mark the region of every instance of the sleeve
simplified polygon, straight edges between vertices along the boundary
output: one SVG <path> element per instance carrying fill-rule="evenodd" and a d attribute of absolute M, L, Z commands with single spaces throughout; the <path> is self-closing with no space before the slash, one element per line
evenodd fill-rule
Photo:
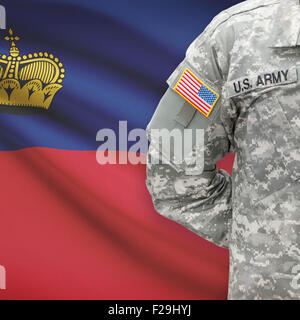
<path fill-rule="evenodd" d="M 227 53 L 229 40 L 225 38 L 210 24 L 205 31 L 190 45 L 183 60 L 167 80 L 169 87 L 163 96 L 147 128 L 147 133 L 150 143 L 147 158 L 147 174 L 146 185 L 151 195 L 155 209 L 160 214 L 180 224 L 204 238 L 221 247 L 228 248 L 232 213 L 231 197 L 232 193 L 232 183 L 231 176 L 224 170 L 217 170 L 216 162 L 223 158 L 226 154 L 234 152 L 233 131 L 236 112 L 234 107 L 226 97 L 224 91 L 229 58 Z M 185 95 L 176 91 L 177 85 L 187 68 L 207 88 L 217 94 L 219 98 L 208 116 L 205 115 L 194 106 Z M 182 139 L 164 146 L 157 131 L 182 132 Z M 189 161 L 178 161 L 180 157 L 177 148 L 183 145 L 183 158 L 189 157 Z M 197 142 L 198 131 L 202 132 L 202 144 Z M 184 133 L 193 131 L 189 139 L 185 139 Z"/>

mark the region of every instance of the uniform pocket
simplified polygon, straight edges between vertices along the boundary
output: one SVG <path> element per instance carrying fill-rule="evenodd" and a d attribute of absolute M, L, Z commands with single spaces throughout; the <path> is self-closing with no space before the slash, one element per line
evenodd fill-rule
<path fill-rule="evenodd" d="M 291 181 L 296 181 L 300 179 L 300 134 L 299 136 L 300 128 L 300 109 L 298 104 L 300 100 L 300 95 L 298 101 L 294 94 L 298 94 L 294 88 L 294 92 L 288 93 L 282 96 L 274 96 L 273 100 L 277 107 L 277 111 L 274 117 L 274 126 L 271 137 L 282 159 L 284 166 Z"/>
<path fill-rule="evenodd" d="M 255 199 L 261 199 L 283 188 L 292 175 L 296 175 L 296 167 L 292 168 L 294 164 L 291 160 L 291 152 L 300 152 L 296 149 L 295 140 L 295 136 L 288 120 L 274 92 L 271 94 L 263 94 L 252 106 L 247 119 L 246 140 L 245 138 L 246 146 L 244 149 L 245 159 L 245 172 L 249 180 L 253 184 L 256 195 Z"/>

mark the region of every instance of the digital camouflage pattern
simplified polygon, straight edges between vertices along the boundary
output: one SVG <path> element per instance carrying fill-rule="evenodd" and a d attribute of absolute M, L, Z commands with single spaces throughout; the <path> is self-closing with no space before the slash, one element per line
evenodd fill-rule
<path fill-rule="evenodd" d="M 200 126 L 205 128 L 205 143 L 204 172 L 199 175 L 188 175 L 183 168 L 170 164 L 154 164 L 149 160 L 159 157 L 157 142 L 151 140 L 148 155 L 146 183 L 157 211 L 164 216 L 177 222 L 206 239 L 230 250 L 230 270 L 228 299 L 300 299 L 300 132 L 300 6 L 298 0 L 248 0 L 220 13 L 188 48 L 185 58 L 168 79 L 169 90 L 173 88 L 185 67 L 191 68 L 196 75 L 208 83 L 221 95 L 214 114 L 211 118 L 202 119 Z M 236 153 L 232 177 L 225 170 L 217 170 L 216 163 L 228 153 Z M 160 114 L 157 110 L 147 128 L 149 134 Z M 172 108 L 172 103 L 163 98 L 157 108 Z M 175 127 L 185 129 L 176 122 Z M 171 120 L 166 118 L 161 122 Z"/>

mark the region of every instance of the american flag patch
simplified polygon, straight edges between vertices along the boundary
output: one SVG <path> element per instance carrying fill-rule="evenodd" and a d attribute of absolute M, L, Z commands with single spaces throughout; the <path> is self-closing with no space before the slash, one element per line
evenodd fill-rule
<path fill-rule="evenodd" d="M 178 93 L 186 100 L 207 117 L 208 117 L 213 108 L 219 99 L 219 95 L 207 86 L 196 77 L 189 69 L 185 69 L 182 75 L 176 85 L 174 90 Z"/>

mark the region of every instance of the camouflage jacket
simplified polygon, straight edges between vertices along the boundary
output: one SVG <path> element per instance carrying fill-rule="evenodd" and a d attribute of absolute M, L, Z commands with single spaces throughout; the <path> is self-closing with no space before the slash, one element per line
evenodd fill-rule
<path fill-rule="evenodd" d="M 300 12 L 299 0 L 248 0 L 222 12 L 214 18 L 205 30 L 188 48 L 184 59 L 167 80 L 170 87 L 161 100 L 147 128 L 150 141 L 148 156 L 146 183 L 156 209 L 160 214 L 179 223 L 200 236 L 222 247 L 228 248 L 230 253 L 229 299 L 300 299 L 300 293 Z M 150 137 L 149 131 L 154 128 L 204 129 L 204 170 L 197 174 L 187 173 L 186 168 L 172 163 L 155 163 L 151 160 L 160 157 L 158 142 Z M 210 115 L 205 116 L 179 95 L 174 89 L 186 67 L 206 85 L 220 96 Z M 217 169 L 216 163 L 228 153 L 236 153 L 231 177 L 226 171 Z"/>

